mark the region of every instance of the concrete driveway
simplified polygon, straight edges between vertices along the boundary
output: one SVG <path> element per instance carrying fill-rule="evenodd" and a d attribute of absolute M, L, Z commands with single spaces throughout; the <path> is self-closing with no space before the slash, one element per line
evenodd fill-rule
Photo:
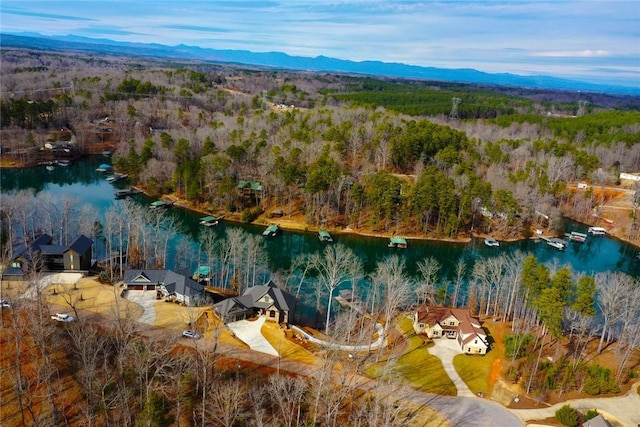
<path fill-rule="evenodd" d="M 362 345 L 344 345 L 318 339 L 308 333 L 302 329 L 294 325 L 290 325 L 292 329 L 303 336 L 308 340 L 316 344 L 335 349 L 346 351 L 360 352 L 361 351 L 369 351 L 377 349 L 386 344 L 384 329 L 382 325 L 378 323 L 375 325 L 378 336 L 377 340 L 370 344 Z"/>
<path fill-rule="evenodd" d="M 453 365 L 453 359 L 456 355 L 461 354 L 457 340 L 445 338 L 438 339 L 433 339 L 435 346 L 428 349 L 429 353 L 438 357 L 442 362 L 444 369 L 456 387 L 457 389 L 457 395 L 461 397 L 475 397 L 475 395 L 468 387 L 458 374 Z"/>
<path fill-rule="evenodd" d="M 264 337 L 261 332 L 261 329 L 266 319 L 266 316 L 260 316 L 256 321 L 242 320 L 225 324 L 231 330 L 235 337 L 246 343 L 253 350 L 275 356 L 279 355 L 275 349 Z"/>
<path fill-rule="evenodd" d="M 132 291 L 130 290 L 125 292 L 124 298 L 135 303 L 142 307 L 143 313 L 137 321 L 143 323 L 151 325 L 155 325 L 156 316 L 155 305 L 157 301 L 156 298 L 156 291 Z"/>

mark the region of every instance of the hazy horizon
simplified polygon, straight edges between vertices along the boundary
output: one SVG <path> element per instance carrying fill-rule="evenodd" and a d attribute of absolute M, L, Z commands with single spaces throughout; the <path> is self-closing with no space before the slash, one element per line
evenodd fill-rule
<path fill-rule="evenodd" d="M 632 1 L 481 1 L 416 2 L 412 1 L 234 1 L 208 2 L 189 0 L 177 2 L 115 1 L 9 1 L 0 2 L 0 20 L 3 32 L 18 34 L 28 32 L 51 36 L 72 35 L 129 42 L 156 43 L 172 46 L 181 44 L 216 49 L 246 50 L 254 52 L 281 52 L 294 56 L 324 56 L 355 61 L 369 60 L 441 68 L 471 68 L 490 73 L 510 73 L 522 75 L 545 75 L 603 84 L 640 87 L 640 5 Z"/>

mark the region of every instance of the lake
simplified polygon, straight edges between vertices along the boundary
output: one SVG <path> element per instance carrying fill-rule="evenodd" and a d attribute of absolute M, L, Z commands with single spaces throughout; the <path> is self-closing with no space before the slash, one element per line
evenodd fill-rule
<path fill-rule="evenodd" d="M 551 262 L 556 258 L 560 265 L 570 264 L 575 271 L 591 274 L 607 270 L 620 271 L 640 278 L 640 261 L 636 256 L 639 250 L 632 245 L 608 236 L 590 236 L 585 243 L 569 242 L 566 251 L 558 251 L 539 241 L 527 240 L 512 242 L 501 242 L 500 247 L 489 247 L 479 238 L 467 243 L 459 243 L 419 240 L 409 240 L 409 248 L 402 250 L 387 248 L 388 239 L 351 235 L 334 234 L 334 239 L 352 249 L 362 260 L 366 273 L 373 271 L 377 262 L 394 253 L 400 254 L 405 260 L 409 272 L 415 276 L 417 262 L 431 256 L 442 264 L 440 272 L 443 280 L 453 280 L 454 268 L 459 259 L 464 259 L 469 267 L 476 259 L 519 250 L 533 254 L 542 262 Z M 113 196 L 115 188 L 123 188 L 127 183 L 110 183 L 105 180 L 106 175 L 95 170 L 102 163 L 110 163 L 109 159 L 99 156 L 84 159 L 66 167 L 56 166 L 47 168 L 43 166 L 26 169 L 0 169 L 0 188 L 2 193 L 22 189 L 33 189 L 37 192 L 49 192 L 55 195 L 67 194 L 96 207 L 103 213 L 112 203 L 122 203 Z M 270 271 L 282 270 L 289 267 L 292 259 L 299 254 L 319 252 L 325 247 L 318 239 L 316 234 L 283 230 L 275 239 L 265 239 L 264 244 L 269 260 Z M 182 236 L 186 238 L 197 247 L 197 237 L 202 228 L 198 223 L 202 214 L 182 209 L 174 208 L 169 211 L 178 218 L 185 231 Z M 211 228 L 222 238 L 228 229 L 237 228 L 256 235 L 261 234 L 265 227 L 255 225 L 239 224 L 222 221 L 220 225 Z M 567 230 L 586 232 L 587 226 L 567 220 Z M 143 195 L 136 195 L 133 200 L 146 205 L 153 200 Z M 166 263 L 168 268 L 173 268 L 174 258 L 171 251 Z M 197 258 L 190 267 L 196 269 Z"/>

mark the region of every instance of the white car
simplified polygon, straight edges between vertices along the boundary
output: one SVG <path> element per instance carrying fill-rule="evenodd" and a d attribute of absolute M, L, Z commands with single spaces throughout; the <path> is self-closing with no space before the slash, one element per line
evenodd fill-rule
<path fill-rule="evenodd" d="M 67 314 L 57 313 L 53 315 L 52 314 L 51 319 L 61 322 L 72 322 L 75 320 L 74 317 L 71 316 Z"/>
<path fill-rule="evenodd" d="M 182 336 L 186 338 L 196 339 L 200 339 L 202 337 L 197 332 L 190 330 L 185 330 L 184 332 L 183 330 Z"/>
<path fill-rule="evenodd" d="M 12 305 L 9 301 L 2 299 L 4 300 L 0 300 L 0 308 L 4 309 L 5 308 L 11 308 L 12 306 Z"/>

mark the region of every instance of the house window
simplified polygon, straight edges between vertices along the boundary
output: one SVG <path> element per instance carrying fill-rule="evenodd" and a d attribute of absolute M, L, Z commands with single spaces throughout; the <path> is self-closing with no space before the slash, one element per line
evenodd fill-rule
<path fill-rule="evenodd" d="M 433 335 L 436 336 L 438 336 L 438 332 L 436 329 L 434 332 L 433 330 Z"/>
<path fill-rule="evenodd" d="M 474 342 L 474 344 L 478 344 L 478 340 L 476 339 Z"/>
<path fill-rule="evenodd" d="M 275 318 L 276 316 L 276 312 L 275 310 L 271 310 L 269 313 L 269 315 L 271 318 Z"/>
<path fill-rule="evenodd" d="M 70 253 L 69 257 L 70 261 L 73 261 L 74 260 L 74 256 L 73 253 Z"/>
<path fill-rule="evenodd" d="M 420 329 L 423 329 L 424 328 L 424 324 L 422 323 L 420 323 L 419 326 Z"/>
<path fill-rule="evenodd" d="M 454 321 L 450 321 L 449 324 L 451 326 L 455 326 L 455 322 Z"/>
<path fill-rule="evenodd" d="M 467 349 L 468 354 L 469 353 L 471 352 L 471 348 L 469 346 Z"/>

